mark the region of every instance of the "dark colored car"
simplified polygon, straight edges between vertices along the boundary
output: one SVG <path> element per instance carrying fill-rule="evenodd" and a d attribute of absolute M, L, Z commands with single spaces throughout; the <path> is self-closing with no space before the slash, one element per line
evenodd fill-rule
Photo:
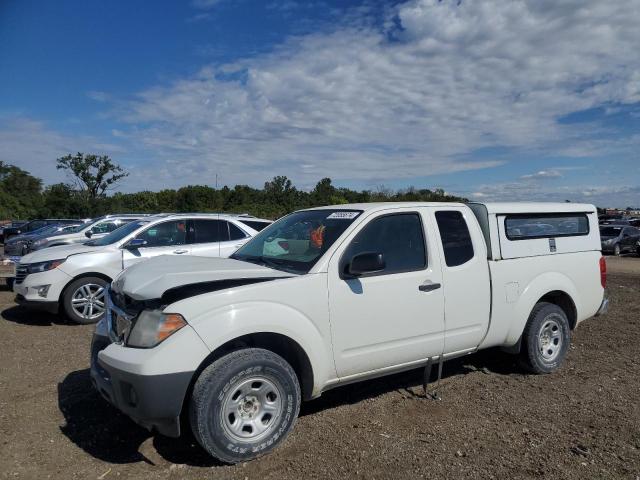
<path fill-rule="evenodd" d="M 13 228 L 17 228 L 27 223 L 27 221 L 13 221 L 3 225 L 0 228 L 0 243 L 4 243 L 4 233 L 5 229 Z"/>
<path fill-rule="evenodd" d="M 18 227 L 8 227 L 4 229 L 4 241 L 8 240 L 12 237 L 37 230 L 45 226 L 56 224 L 66 225 L 79 223 L 78 219 L 39 219 L 30 221 Z"/>
<path fill-rule="evenodd" d="M 640 229 L 625 225 L 601 225 L 600 231 L 602 250 L 605 253 L 612 253 L 616 255 L 623 253 L 634 252 L 638 251 L 640 238 Z"/>
<path fill-rule="evenodd" d="M 33 231 L 13 237 L 5 242 L 4 247 L 4 254 L 10 256 L 22 256 L 28 253 L 33 242 L 41 238 L 64 234 L 78 226 L 79 222 L 75 224 L 64 225 L 58 224 L 48 225 Z"/>

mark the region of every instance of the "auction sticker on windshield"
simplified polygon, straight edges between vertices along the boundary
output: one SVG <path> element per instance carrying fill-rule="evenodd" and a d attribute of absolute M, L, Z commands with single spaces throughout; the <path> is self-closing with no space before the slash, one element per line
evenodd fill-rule
<path fill-rule="evenodd" d="M 343 211 L 339 212 L 335 212 L 331 214 L 326 218 L 328 219 L 338 219 L 351 220 L 357 217 L 361 212 L 353 211 Z"/>

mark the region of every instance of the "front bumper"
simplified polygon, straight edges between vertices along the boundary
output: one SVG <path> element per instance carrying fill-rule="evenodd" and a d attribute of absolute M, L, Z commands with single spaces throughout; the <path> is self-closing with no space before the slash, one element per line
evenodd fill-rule
<path fill-rule="evenodd" d="M 25 252 L 25 244 L 21 242 L 12 242 L 4 245 L 4 254 L 10 256 L 22 256 Z"/>
<path fill-rule="evenodd" d="M 57 268 L 51 270 L 43 272 L 29 274 L 22 279 L 18 278 L 14 283 L 13 290 L 20 300 L 20 304 L 31 308 L 40 309 L 52 308 L 53 304 L 58 304 L 62 292 L 64 288 L 73 278 Z M 48 285 L 49 286 L 44 297 L 38 293 L 40 288 Z M 48 308 L 46 304 L 50 304 Z"/>
<path fill-rule="evenodd" d="M 25 298 L 22 294 L 18 294 L 15 298 L 15 303 L 21 306 L 32 309 L 37 310 L 43 311 L 54 314 L 57 314 L 59 310 L 59 301 L 43 301 L 29 300 Z"/>
<path fill-rule="evenodd" d="M 111 342 L 106 327 L 105 321 L 99 323 L 93 338 L 91 348 L 91 378 L 94 386 L 105 400 L 124 413 L 138 424 L 149 430 L 158 432 L 169 437 L 178 437 L 180 433 L 180 416 L 185 398 L 196 367 L 183 371 L 168 371 L 176 362 L 180 367 L 179 353 L 163 344 L 151 349 L 128 348 Z M 203 354 L 209 352 L 194 331 L 188 326 L 172 336 L 182 336 L 176 343 L 175 347 L 189 347 Z"/>

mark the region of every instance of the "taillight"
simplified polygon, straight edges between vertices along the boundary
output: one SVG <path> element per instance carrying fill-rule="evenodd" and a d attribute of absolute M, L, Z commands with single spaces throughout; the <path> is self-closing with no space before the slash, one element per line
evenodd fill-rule
<path fill-rule="evenodd" d="M 602 256 L 599 262 L 600 270 L 601 284 L 603 288 L 606 288 L 607 276 L 607 274 L 606 261 L 604 256 Z"/>

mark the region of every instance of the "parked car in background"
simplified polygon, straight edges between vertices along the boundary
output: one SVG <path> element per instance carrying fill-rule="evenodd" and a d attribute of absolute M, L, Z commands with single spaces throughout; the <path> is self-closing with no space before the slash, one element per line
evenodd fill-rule
<path fill-rule="evenodd" d="M 77 219 L 39 219 L 35 220 L 32 220 L 22 225 L 15 227 L 9 227 L 4 229 L 4 242 L 8 241 L 12 237 L 37 230 L 45 226 L 57 224 L 64 225 L 78 224 L 79 220 Z"/>
<path fill-rule="evenodd" d="M 639 228 L 640 228 L 640 218 L 630 218 L 629 220 L 629 224 L 634 227 Z"/>
<path fill-rule="evenodd" d="M 27 223 L 27 221 L 21 221 L 18 220 L 6 223 L 1 226 L 0 227 L 0 243 L 4 243 L 4 230 L 8 228 L 17 228 Z"/>
<path fill-rule="evenodd" d="M 630 224 L 629 220 L 621 218 L 619 219 L 614 219 L 604 220 L 599 222 L 600 225 L 630 225 Z"/>
<path fill-rule="evenodd" d="M 22 256 L 28 253 L 32 244 L 42 238 L 51 237 L 62 234 L 68 233 L 77 228 L 81 224 L 72 224 L 68 225 L 52 224 L 33 231 L 13 237 L 4 243 L 4 254 L 8 256 Z"/>
<path fill-rule="evenodd" d="M 337 386 L 424 366 L 425 392 L 432 363 L 441 371 L 443 361 L 499 346 L 518 356 L 523 367 L 535 374 L 551 373 L 561 366 L 569 350 L 572 332 L 582 321 L 606 310 L 606 265 L 601 255 L 596 210 L 591 204 L 475 204 L 406 202 L 344 205 L 297 211 L 266 228 L 229 258 L 193 258 L 157 257 L 126 269 L 112 282 L 107 300 L 108 314 L 96 327 L 91 350 L 91 378 L 97 390 L 106 400 L 143 426 L 169 436 L 179 436 L 185 425 L 208 454 L 228 463 L 244 462 L 265 454 L 281 443 L 293 428 L 302 400 L 310 400 Z"/>
<path fill-rule="evenodd" d="M 31 244 L 31 251 L 34 251 L 54 246 L 67 245 L 87 242 L 88 240 L 100 238 L 130 222 L 149 216 L 149 214 L 110 214 L 94 219 L 78 227 L 72 231 L 61 235 L 54 235 L 47 237 L 42 237 Z"/>
<path fill-rule="evenodd" d="M 134 264 L 158 255 L 220 257 L 228 257 L 271 221 L 246 216 L 215 214 L 165 214 L 134 220 L 101 238 L 76 244 L 52 247 L 36 251 L 24 256 L 18 266 L 13 289 L 17 295 L 16 302 L 25 306 L 56 312 L 60 309 L 73 321 L 79 323 L 91 323 L 102 319 L 105 311 L 104 298 L 105 288 L 120 271 Z"/>
<path fill-rule="evenodd" d="M 600 225 L 600 232 L 602 251 L 606 253 L 612 253 L 616 256 L 625 253 L 636 252 L 638 248 L 638 242 L 640 239 L 640 229 L 634 227 L 623 225 Z"/>

